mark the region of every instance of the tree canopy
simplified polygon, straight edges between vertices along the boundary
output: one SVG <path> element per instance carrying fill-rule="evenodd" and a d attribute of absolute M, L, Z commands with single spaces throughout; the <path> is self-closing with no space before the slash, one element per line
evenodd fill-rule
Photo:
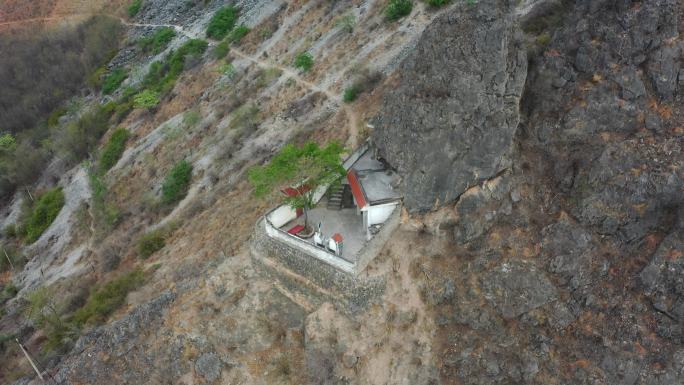
<path fill-rule="evenodd" d="M 258 197 L 266 197 L 289 187 L 297 188 L 299 194 L 284 197 L 284 202 L 294 208 L 301 208 L 306 211 L 314 206 L 313 200 L 315 191 L 321 186 L 332 186 L 339 183 L 346 173 L 340 157 L 344 150 L 340 143 L 335 141 L 328 143 L 325 147 L 321 147 L 316 143 L 310 141 L 301 146 L 290 144 L 283 147 L 278 154 L 274 156 L 268 164 L 252 168 L 249 172 L 249 179 L 254 188 L 254 194 Z"/>

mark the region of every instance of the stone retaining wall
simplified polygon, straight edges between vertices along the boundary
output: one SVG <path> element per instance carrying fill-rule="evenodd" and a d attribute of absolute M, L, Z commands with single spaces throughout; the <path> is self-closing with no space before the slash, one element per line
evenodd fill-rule
<path fill-rule="evenodd" d="M 361 279 L 338 269 L 309 255 L 303 251 L 288 244 L 272 238 L 267 235 L 263 218 L 257 223 L 251 247 L 253 258 L 269 258 L 290 271 L 307 279 L 325 291 L 335 294 L 352 312 L 363 307 L 384 293 L 385 283 L 384 277 L 376 277 L 368 279 Z M 271 274 L 277 272 L 269 268 Z M 320 296 L 319 292 L 311 295 Z M 288 277 L 288 282 L 292 279 Z"/>

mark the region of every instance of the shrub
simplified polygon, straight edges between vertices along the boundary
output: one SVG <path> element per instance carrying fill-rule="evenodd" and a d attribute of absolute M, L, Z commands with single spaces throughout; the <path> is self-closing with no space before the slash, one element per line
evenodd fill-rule
<path fill-rule="evenodd" d="M 50 225 L 60 212 L 65 202 L 64 194 L 60 186 L 42 194 L 35 203 L 28 221 L 26 224 L 26 240 L 30 243 L 34 243 Z"/>
<path fill-rule="evenodd" d="M 250 28 L 249 28 L 244 25 L 240 25 L 232 30 L 228 35 L 226 40 L 230 43 L 236 43 L 238 42 L 245 36 L 250 32 Z"/>
<path fill-rule="evenodd" d="M 154 107 L 159 104 L 160 100 L 159 97 L 159 93 L 149 89 L 148 89 L 141 92 L 135 96 L 133 100 L 134 104 L 133 104 L 135 108 L 142 108 L 149 109 Z"/>
<path fill-rule="evenodd" d="M 166 177 L 162 185 L 162 202 L 168 204 L 176 202 L 185 197 L 191 179 L 192 169 L 192 165 L 185 160 L 182 160 L 174 166 Z"/>
<path fill-rule="evenodd" d="M 102 94 L 110 94 L 118 89 L 119 87 L 127 77 L 126 71 L 122 68 L 116 68 L 106 77 L 103 83 L 102 88 Z"/>
<path fill-rule="evenodd" d="M 295 68 L 297 68 L 301 69 L 305 72 L 309 70 L 313 65 L 314 61 L 313 57 L 310 53 L 306 52 L 300 52 L 295 58 L 294 64 Z"/>
<path fill-rule="evenodd" d="M 9 238 L 13 238 L 17 236 L 17 232 L 16 225 L 14 224 L 10 224 L 5 227 L 4 232 L 5 237 Z"/>
<path fill-rule="evenodd" d="M 338 18 L 335 24 L 335 26 L 339 28 L 348 33 L 352 33 L 354 28 L 356 24 L 356 19 L 354 15 L 352 14 L 348 14 Z"/>
<path fill-rule="evenodd" d="M 13 266 L 15 270 L 20 269 L 26 264 L 26 259 L 15 246 L 3 244 L 2 247 L 2 251 L 0 251 L 0 272 L 10 270 Z"/>
<path fill-rule="evenodd" d="M 184 126 L 187 128 L 191 128 L 197 125 L 202 119 L 202 117 L 200 113 L 196 111 L 186 111 L 188 112 L 184 113 L 182 121 Z"/>
<path fill-rule="evenodd" d="M 140 39 L 138 43 L 142 50 L 146 51 L 150 51 L 154 54 L 157 54 L 163 51 L 173 39 L 177 35 L 174 29 L 170 27 L 162 27 L 155 32 L 152 36 L 145 38 Z"/>
<path fill-rule="evenodd" d="M 14 298 L 19 291 L 19 288 L 15 286 L 10 282 L 4 287 L 2 291 L 0 291 L 0 303 L 2 303 L 12 298 Z"/>
<path fill-rule="evenodd" d="M 142 0 L 134 0 L 131 4 L 127 9 L 128 14 L 131 18 L 132 17 L 136 16 L 139 12 L 142 6 Z"/>
<path fill-rule="evenodd" d="M 434 7 L 440 7 L 448 4 L 452 1 L 450 0 L 426 0 L 426 2 L 430 5 Z"/>
<path fill-rule="evenodd" d="M 141 286 L 145 278 L 144 272 L 140 268 L 110 281 L 101 287 L 93 289 L 85 305 L 74 313 L 73 320 L 77 325 L 81 326 L 90 323 L 102 323 L 116 310 L 125 303 L 128 293 Z"/>
<path fill-rule="evenodd" d="M 207 37 L 217 39 L 222 39 L 233 29 L 238 18 L 238 9 L 232 6 L 229 6 L 218 9 L 211 19 L 207 28 L 206 35 Z"/>
<path fill-rule="evenodd" d="M 359 88 L 355 85 L 353 85 L 348 87 L 344 90 L 343 97 L 343 101 L 347 103 L 353 102 L 357 97 L 359 93 Z"/>
<path fill-rule="evenodd" d="M 110 139 L 104 147 L 99 160 L 99 170 L 102 174 L 114 166 L 121 156 L 125 148 L 126 141 L 128 141 L 129 133 L 125 128 L 120 128 L 114 131 Z"/>
<path fill-rule="evenodd" d="M 147 259 L 153 254 L 165 246 L 165 235 L 160 231 L 154 231 L 144 235 L 139 239 L 137 247 L 139 256 L 143 259 Z"/>
<path fill-rule="evenodd" d="M 212 52 L 213 56 L 217 59 L 221 59 L 225 57 L 228 53 L 230 49 L 228 41 L 223 41 L 217 45 L 213 50 Z"/>
<path fill-rule="evenodd" d="M 163 62 L 153 62 L 143 80 L 143 85 L 149 89 L 154 90 L 160 93 L 165 93 L 172 89 L 179 75 L 184 71 L 186 60 L 191 57 L 198 57 L 206 51 L 208 44 L 205 40 L 193 39 L 187 42 L 176 51 L 169 54 Z"/>
<path fill-rule="evenodd" d="M 385 9 L 385 16 L 387 20 L 391 21 L 395 21 L 401 18 L 410 14 L 413 8 L 413 4 L 411 0 L 390 0 L 388 4 Z"/>

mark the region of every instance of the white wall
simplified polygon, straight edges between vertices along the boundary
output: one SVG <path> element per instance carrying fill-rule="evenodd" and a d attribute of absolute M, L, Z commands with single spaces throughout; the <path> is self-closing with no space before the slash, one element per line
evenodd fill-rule
<path fill-rule="evenodd" d="M 374 206 L 368 206 L 365 208 L 368 212 L 368 226 L 376 224 L 381 224 L 385 222 L 390 216 L 394 210 L 398 203 L 399 202 L 393 202 L 391 203 Z"/>
<path fill-rule="evenodd" d="M 296 210 L 292 209 L 289 205 L 282 205 L 274 210 L 269 214 L 268 213 L 268 218 L 273 225 L 277 228 L 281 227 L 292 220 L 296 218 Z"/>
<path fill-rule="evenodd" d="M 268 236 L 274 239 L 278 240 L 307 254 L 346 273 L 355 274 L 355 265 L 326 251 L 316 247 L 281 230 L 276 229 L 267 221 L 263 221 L 265 230 Z"/>

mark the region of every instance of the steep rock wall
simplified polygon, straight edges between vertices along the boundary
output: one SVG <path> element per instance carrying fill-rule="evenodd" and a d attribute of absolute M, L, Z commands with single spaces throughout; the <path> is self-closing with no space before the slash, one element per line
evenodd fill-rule
<path fill-rule="evenodd" d="M 527 70 L 526 55 L 515 26 L 511 6 L 507 1 L 488 0 L 479 2 L 477 6 L 457 5 L 434 21 L 426 30 L 414 51 L 404 61 L 398 71 L 397 87 L 386 96 L 381 113 L 375 119 L 373 137 L 383 157 L 402 174 L 406 206 L 411 211 L 426 211 L 455 200 L 468 188 L 495 175 L 509 166 L 512 140 L 519 122 L 519 105 Z"/>

